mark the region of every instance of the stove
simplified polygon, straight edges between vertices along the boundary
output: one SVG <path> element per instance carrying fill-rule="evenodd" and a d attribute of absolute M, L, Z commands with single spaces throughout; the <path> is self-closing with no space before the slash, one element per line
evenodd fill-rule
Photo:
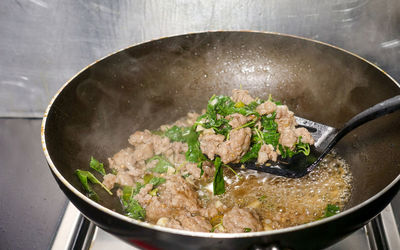
<path fill-rule="evenodd" d="M 85 249 L 96 250 L 107 250 L 111 249 L 126 250 L 130 250 L 141 249 L 132 246 L 96 226 L 81 215 L 78 209 L 72 203 L 68 203 L 60 225 L 58 229 L 51 248 L 53 250 Z M 400 249 L 400 238 L 399 229 L 392 206 L 389 204 L 381 213 L 365 226 L 334 245 L 327 248 L 327 250 L 346 250 L 350 249 L 355 250 L 396 250 Z"/>

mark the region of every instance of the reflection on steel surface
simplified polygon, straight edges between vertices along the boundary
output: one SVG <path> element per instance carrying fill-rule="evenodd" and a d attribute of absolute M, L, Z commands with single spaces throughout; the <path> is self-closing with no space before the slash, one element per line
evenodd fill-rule
<path fill-rule="evenodd" d="M 31 1 L 0 1 L 0 116 L 41 116 L 50 99 L 63 83 L 88 64 L 114 51 L 136 43 L 170 35 L 211 30 L 248 30 L 271 31 L 292 34 L 320 40 L 339 46 L 365 57 L 380 66 L 399 81 L 400 75 L 400 55 L 396 40 L 399 36 L 398 19 L 400 12 L 400 1 L 394 0 L 371 1 L 365 0 L 345 0 L 325 1 L 315 0 L 293 1 L 288 0 L 252 1 L 182 1 L 178 0 L 166 1 L 143 0 L 139 1 L 65 1 L 29 0 Z"/>

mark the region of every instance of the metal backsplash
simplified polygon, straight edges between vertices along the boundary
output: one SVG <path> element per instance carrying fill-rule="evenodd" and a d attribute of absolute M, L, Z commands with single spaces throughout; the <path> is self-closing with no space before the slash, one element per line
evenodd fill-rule
<path fill-rule="evenodd" d="M 136 43 L 171 35 L 210 30 L 249 30 L 270 31 L 298 35 L 330 43 L 351 51 L 368 59 L 379 66 L 400 80 L 400 28 L 400 0 L 310 0 L 294 1 L 290 0 L 248 1 L 237 0 L 205 1 L 193 1 L 177 0 L 165 1 L 147 0 L 135 1 L 79 0 L 74 1 L 60 0 L 16 0 L 14 1 L 0 1 L 0 117 L 40 117 L 51 98 L 64 83 L 86 65 L 115 51 Z"/>

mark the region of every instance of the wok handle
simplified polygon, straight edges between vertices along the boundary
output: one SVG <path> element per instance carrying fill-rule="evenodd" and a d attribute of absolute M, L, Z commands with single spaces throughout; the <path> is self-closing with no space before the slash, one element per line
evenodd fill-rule
<path fill-rule="evenodd" d="M 347 122 L 337 136 L 339 139 L 354 129 L 367 122 L 373 120 L 382 116 L 396 111 L 400 109 L 400 95 L 396 96 L 381 102 L 363 111 L 355 116 Z"/>
<path fill-rule="evenodd" d="M 346 130 L 348 132 L 367 122 L 375 119 L 387 114 L 389 114 L 396 111 L 400 109 L 400 95 L 396 96 L 381 102 L 369 108 L 358 114 L 351 119 L 346 123 L 342 129 L 342 130 Z"/>
<path fill-rule="evenodd" d="M 396 111 L 400 109 L 400 95 L 391 98 L 383 101 L 363 111 L 355 116 L 346 123 L 343 127 L 336 135 L 329 145 L 327 146 L 326 150 L 330 150 L 341 138 L 354 129 L 367 122 L 378 118 L 384 115 L 389 114 Z"/>

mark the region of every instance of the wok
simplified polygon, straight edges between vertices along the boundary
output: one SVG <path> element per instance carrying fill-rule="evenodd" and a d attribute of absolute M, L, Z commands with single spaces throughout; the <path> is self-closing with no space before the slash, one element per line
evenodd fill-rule
<path fill-rule="evenodd" d="M 129 47 L 104 58 L 85 68 L 64 85 L 52 100 L 45 114 L 42 125 L 42 145 L 51 171 L 60 187 L 76 207 L 90 220 L 98 226 L 122 239 L 145 248 L 206 249 L 243 249 L 256 246 L 267 247 L 272 245 L 297 249 L 317 249 L 331 245 L 361 227 L 379 213 L 391 200 L 400 188 L 400 160 L 398 156 L 400 145 L 400 115 L 396 113 L 368 123 L 346 136 L 336 147 L 336 151 L 350 164 L 354 180 L 352 197 L 344 212 L 329 218 L 302 225 L 274 231 L 227 234 L 199 233 L 165 228 L 134 220 L 120 214 L 120 206 L 117 197 L 110 198 L 103 190 L 95 189 L 101 198 L 98 204 L 86 197 L 80 183 L 74 173 L 77 168 L 89 170 L 89 160 L 92 155 L 104 162 L 111 156 L 128 145 L 127 137 L 136 130 L 153 129 L 182 117 L 189 111 L 199 111 L 206 105 L 208 98 L 214 94 L 229 94 L 232 89 L 242 87 L 249 90 L 252 95 L 267 99 L 270 93 L 276 100 L 282 100 L 299 116 L 334 127 L 340 127 L 352 116 L 372 105 L 400 93 L 399 84 L 379 68 L 359 57 L 343 50 L 320 42 L 282 34 L 249 32 L 207 32 L 164 38 Z"/>

